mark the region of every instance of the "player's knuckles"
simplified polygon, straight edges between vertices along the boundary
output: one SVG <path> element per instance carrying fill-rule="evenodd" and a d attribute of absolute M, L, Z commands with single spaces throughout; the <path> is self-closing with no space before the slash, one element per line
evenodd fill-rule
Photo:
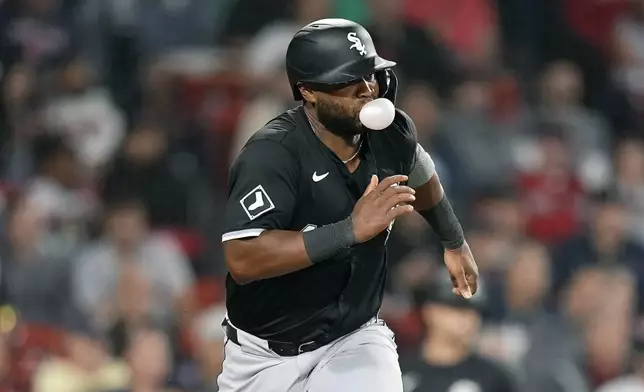
<path fill-rule="evenodd" d="M 415 194 L 415 190 L 412 188 L 407 186 L 403 186 L 399 185 L 399 186 L 392 187 L 396 193 L 402 193 Z"/>
<path fill-rule="evenodd" d="M 416 200 L 416 199 L 415 195 L 411 194 L 403 193 L 405 194 L 398 194 L 397 196 L 400 201 L 407 202 L 412 202 Z"/>
<path fill-rule="evenodd" d="M 395 175 L 386 178 L 377 186 L 382 190 L 386 189 L 397 183 L 404 182 L 405 182 L 407 178 L 406 176 L 399 175 Z"/>
<path fill-rule="evenodd" d="M 398 194 L 393 196 L 388 200 L 387 207 L 392 208 L 398 206 L 399 204 L 411 202 L 415 200 L 415 196 L 414 198 L 413 195 L 403 194 Z"/>
<path fill-rule="evenodd" d="M 478 266 L 471 260 L 467 260 L 464 264 L 464 269 L 466 272 L 467 277 L 471 276 L 472 278 L 473 279 L 477 279 L 479 275 L 479 273 Z"/>
<path fill-rule="evenodd" d="M 388 222 L 392 219 L 404 214 L 406 214 L 412 212 L 413 210 L 414 209 L 409 206 L 401 206 L 394 208 L 388 216 L 390 220 Z"/>
<path fill-rule="evenodd" d="M 382 193 L 382 197 L 388 199 L 394 196 L 395 195 L 407 197 L 408 196 L 413 196 L 415 192 L 413 189 L 405 186 L 395 186 L 391 187 Z"/>
<path fill-rule="evenodd" d="M 387 201 L 391 199 L 396 194 L 395 190 L 391 189 L 388 189 L 381 194 L 381 200 Z"/>

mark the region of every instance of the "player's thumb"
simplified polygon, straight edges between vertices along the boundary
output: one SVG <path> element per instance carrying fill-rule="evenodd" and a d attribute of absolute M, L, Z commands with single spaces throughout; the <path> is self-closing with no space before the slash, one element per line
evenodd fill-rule
<path fill-rule="evenodd" d="M 364 196 L 372 192 L 378 185 L 379 181 L 377 176 L 376 175 L 372 175 L 371 178 L 371 180 L 365 191 L 363 195 Z"/>
<path fill-rule="evenodd" d="M 467 299 L 472 298 L 472 293 L 466 279 L 465 272 L 461 267 L 455 271 L 450 271 L 455 281 L 457 287 L 456 287 L 461 296 Z"/>

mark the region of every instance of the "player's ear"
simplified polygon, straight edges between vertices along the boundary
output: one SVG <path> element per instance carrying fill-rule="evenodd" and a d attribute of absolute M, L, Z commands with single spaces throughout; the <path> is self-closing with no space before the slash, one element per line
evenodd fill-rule
<path fill-rule="evenodd" d="M 309 88 L 304 85 L 300 84 L 299 83 L 298 88 L 301 94 L 305 101 L 310 103 L 314 105 L 316 104 L 317 100 L 316 94 Z"/>

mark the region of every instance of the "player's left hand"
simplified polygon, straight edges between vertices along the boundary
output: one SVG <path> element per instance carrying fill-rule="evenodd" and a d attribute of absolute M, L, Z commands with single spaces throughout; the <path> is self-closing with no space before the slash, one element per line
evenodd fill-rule
<path fill-rule="evenodd" d="M 478 278 L 479 274 L 477 266 L 469 246 L 466 241 L 459 249 L 446 249 L 444 255 L 444 260 L 454 286 L 453 291 L 456 295 L 460 295 L 467 299 L 471 298 L 477 291 L 478 285 Z"/>

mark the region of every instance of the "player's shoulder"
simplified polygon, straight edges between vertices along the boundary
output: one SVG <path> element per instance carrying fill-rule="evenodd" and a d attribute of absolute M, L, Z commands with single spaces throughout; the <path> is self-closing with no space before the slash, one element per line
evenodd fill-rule
<path fill-rule="evenodd" d="M 254 134 L 249 139 L 242 150 L 255 150 L 259 149 L 268 150 L 287 151 L 292 155 L 297 155 L 298 149 L 299 139 L 297 130 L 298 124 L 295 117 L 297 108 L 286 111 L 270 120 Z"/>
<path fill-rule="evenodd" d="M 289 110 L 277 116 L 268 122 L 254 134 L 248 140 L 232 164 L 231 169 L 233 170 L 238 167 L 243 166 L 255 166 L 259 165 L 267 169 L 271 167 L 278 167 L 295 166 L 298 159 L 297 135 L 296 134 L 297 123 L 293 114 L 293 110 Z"/>
<path fill-rule="evenodd" d="M 416 127 L 412 119 L 407 113 L 400 109 L 396 109 L 396 113 L 391 127 L 400 134 L 406 139 L 412 141 L 415 145 L 417 138 L 417 132 Z"/>
<path fill-rule="evenodd" d="M 402 163 L 405 170 L 411 170 L 415 160 L 417 144 L 417 134 L 415 125 L 409 115 L 402 110 L 396 109 L 395 117 L 391 125 L 383 131 L 374 131 L 369 134 L 370 141 L 379 152 L 385 157 L 393 160 L 397 163 Z"/>
<path fill-rule="evenodd" d="M 394 119 L 391 125 L 383 131 L 375 131 L 371 133 L 371 137 L 375 139 L 381 140 L 388 145 L 388 147 L 399 151 L 401 148 L 406 151 L 410 148 L 415 149 L 417 141 L 417 133 L 415 125 L 410 116 L 401 109 L 396 109 Z"/>
<path fill-rule="evenodd" d="M 284 112 L 270 120 L 254 134 L 250 137 L 246 145 L 259 141 L 272 141 L 284 145 L 288 145 L 294 141 L 295 131 L 298 125 L 295 116 L 296 109 L 292 109 Z"/>

